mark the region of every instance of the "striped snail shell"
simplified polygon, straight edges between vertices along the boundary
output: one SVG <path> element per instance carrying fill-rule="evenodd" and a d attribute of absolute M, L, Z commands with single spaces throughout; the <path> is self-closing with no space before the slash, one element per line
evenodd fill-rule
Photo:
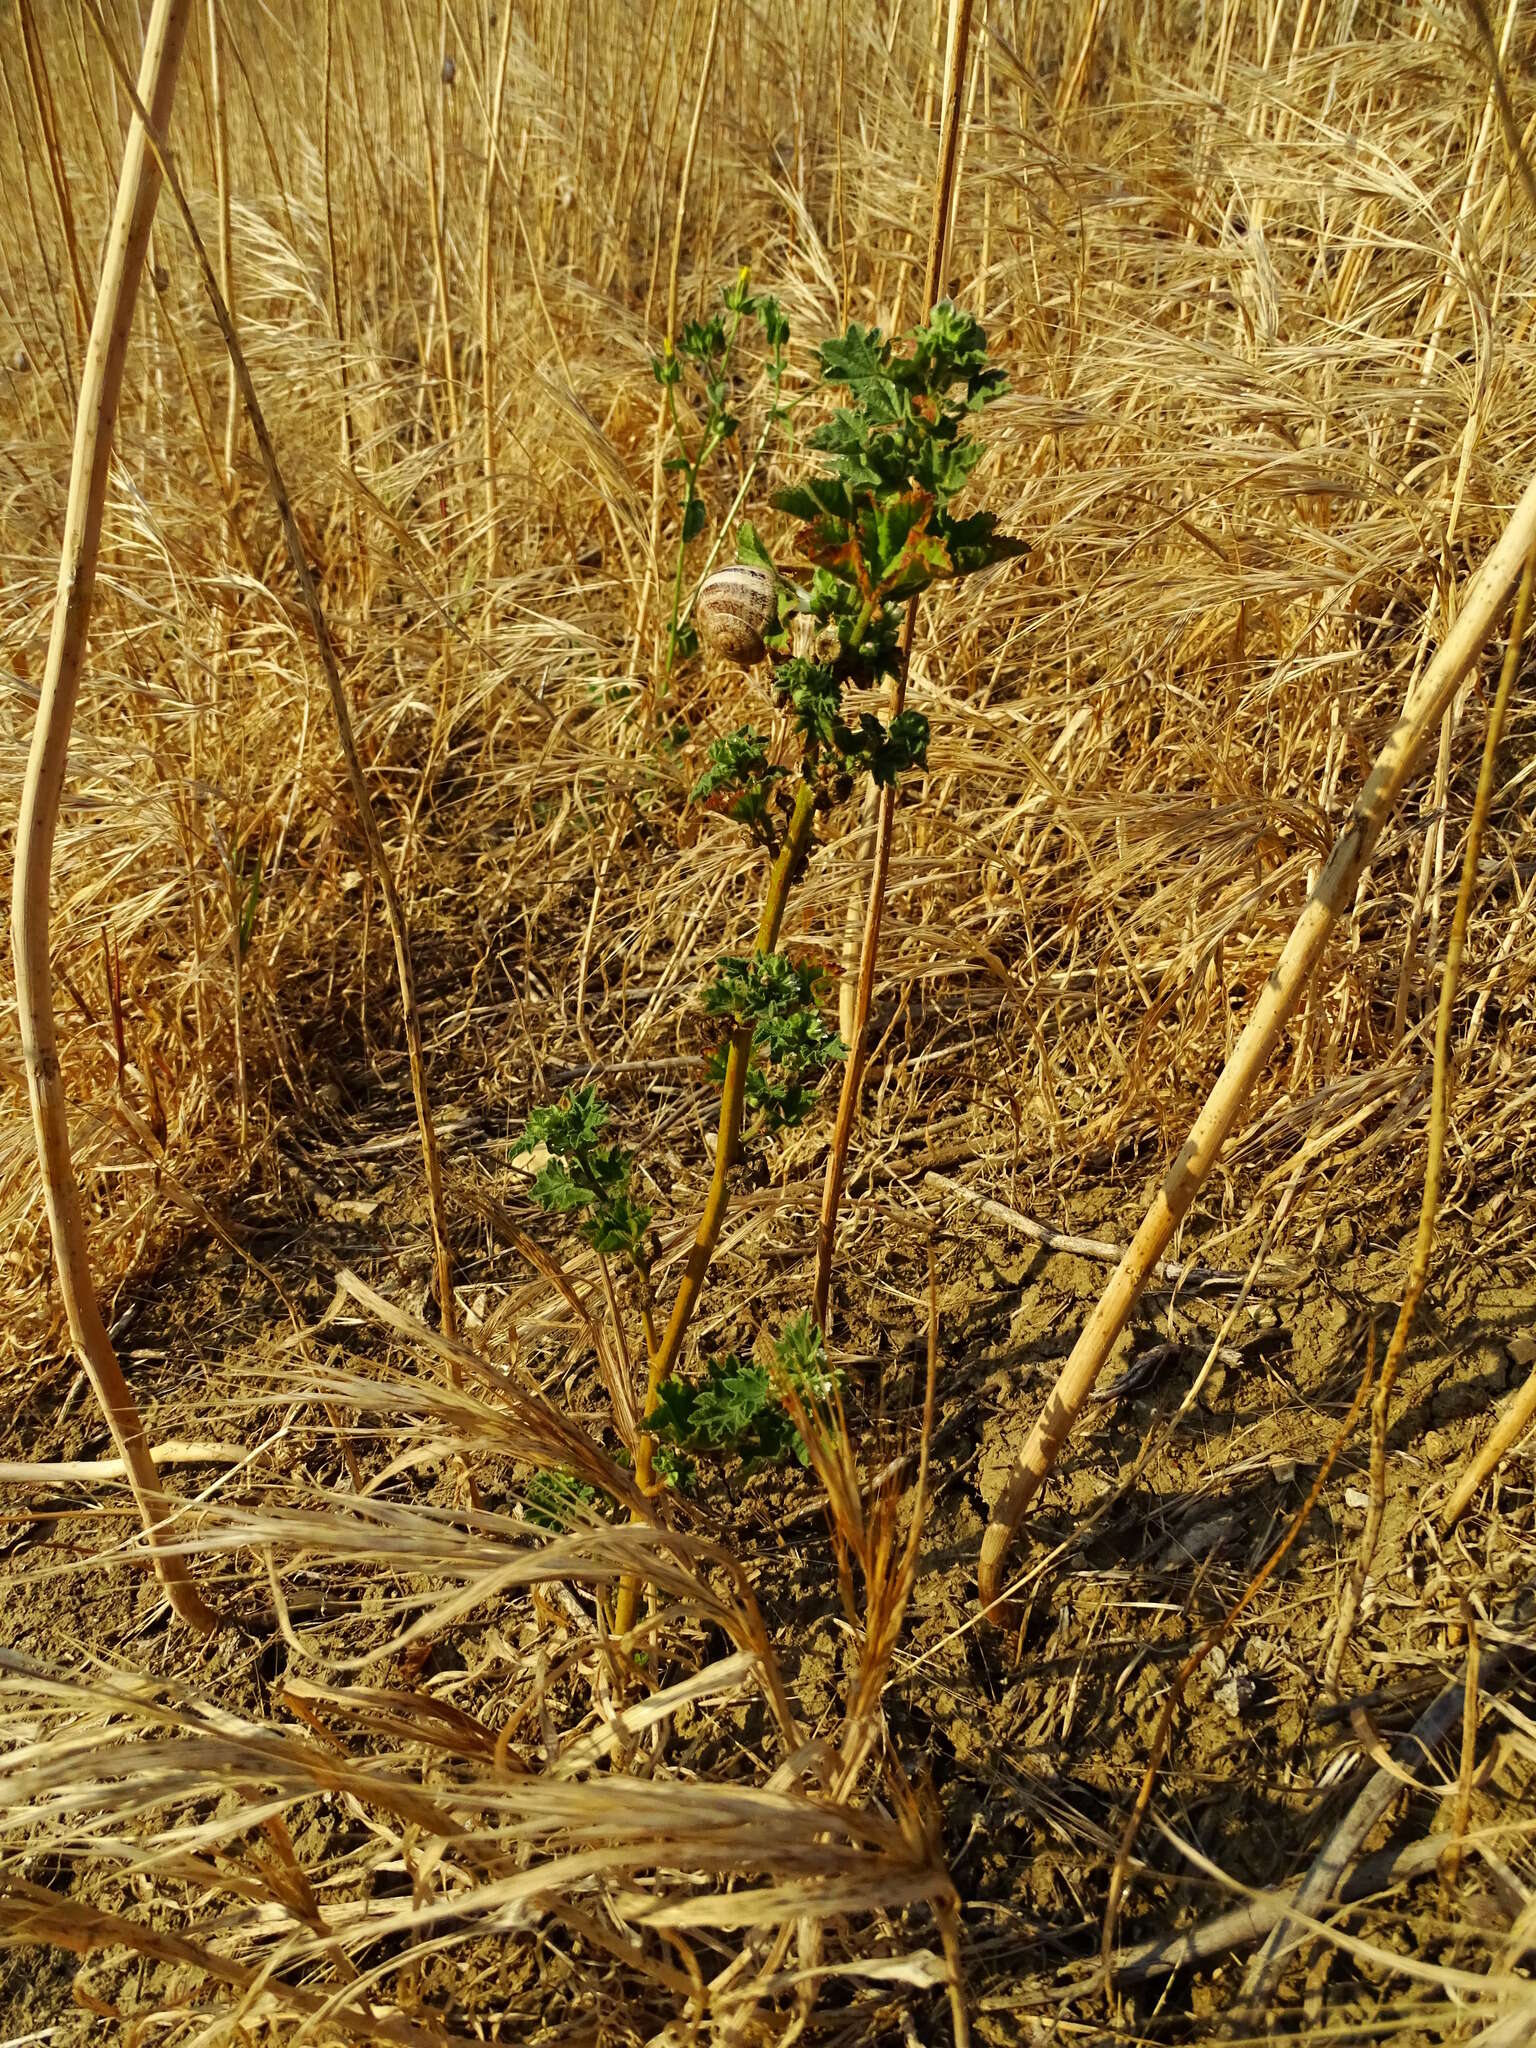
<path fill-rule="evenodd" d="M 757 565 L 738 564 L 717 569 L 702 583 L 694 608 L 694 622 L 703 641 L 713 652 L 748 668 L 764 658 L 764 636 L 773 629 L 777 619 L 778 584 L 771 572 Z"/>

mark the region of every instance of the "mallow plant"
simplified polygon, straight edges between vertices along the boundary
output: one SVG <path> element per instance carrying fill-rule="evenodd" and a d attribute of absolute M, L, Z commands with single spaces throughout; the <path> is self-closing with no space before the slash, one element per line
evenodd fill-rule
<path fill-rule="evenodd" d="M 1006 389 L 977 321 L 943 301 L 910 334 L 896 340 L 855 324 L 820 346 L 815 360 L 823 394 L 839 401 L 809 438 L 811 471 L 769 500 L 793 525 L 782 570 L 750 521 L 737 534 L 737 563 L 705 580 L 693 612 L 704 643 L 745 662 L 764 661 L 789 740 L 786 744 L 746 725 L 715 738 L 692 799 L 731 821 L 742 835 L 744 874 L 761 873 L 758 923 L 750 951 L 720 956 L 697 998 L 718 1036 L 708 1072 L 718 1093 L 716 1146 L 701 1216 L 663 1322 L 656 1311 L 651 1210 L 634 1196 L 635 1157 L 607 1136 L 613 1116 L 594 1086 L 534 1112 L 516 1149 L 546 1154 L 531 1191 L 540 1208 L 571 1223 L 601 1257 L 627 1268 L 638 1296 L 648 1371 L 634 1470 L 645 1493 L 667 1483 L 655 1452 L 665 1446 L 674 1476 L 688 1460 L 734 1454 L 749 1470 L 805 1451 L 790 1411 L 815 1423 L 837 1391 L 814 1322 L 800 1316 L 778 1335 L 761 1365 L 732 1356 L 683 1377 L 684 1345 L 729 1208 L 731 1181 L 747 1147 L 812 1115 L 825 1076 L 845 1050 L 823 1012 L 828 972 L 818 960 L 781 943 L 787 904 L 813 847 L 817 822 L 852 796 L 864 776 L 886 786 L 926 764 L 930 725 L 916 709 L 884 721 L 866 705 L 900 660 L 900 624 L 909 599 L 935 583 L 967 577 L 1021 550 L 987 511 L 955 509 L 982 450 L 971 425 Z M 633 1624 L 634 1587 L 623 1589 L 616 1618 L 621 1631 Z"/>

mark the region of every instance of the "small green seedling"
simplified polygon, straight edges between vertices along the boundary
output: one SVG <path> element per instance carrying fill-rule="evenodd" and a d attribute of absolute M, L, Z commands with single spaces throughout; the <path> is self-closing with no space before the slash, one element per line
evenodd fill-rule
<path fill-rule="evenodd" d="M 735 1352 L 711 1359 L 697 1381 L 674 1377 L 662 1388 L 656 1408 L 645 1424 L 646 1430 L 666 1444 L 693 1457 L 737 1457 L 744 1476 L 791 1460 L 808 1467 L 812 1455 L 783 1397 L 792 1392 L 802 1412 L 812 1420 L 824 1413 L 840 1384 L 828 1367 L 821 1335 L 807 1312 L 791 1320 L 775 1344 L 771 1366 L 742 1360 Z"/>
<path fill-rule="evenodd" d="M 595 1489 L 570 1471 L 561 1468 L 536 1471 L 523 1489 L 525 1517 L 530 1524 L 556 1534 L 563 1534 L 574 1525 L 594 1520 L 599 1515 L 599 1497 Z"/>
<path fill-rule="evenodd" d="M 592 1086 L 579 1089 L 559 1103 L 534 1111 L 511 1154 L 515 1158 L 542 1150 L 548 1155 L 534 1178 L 530 1192 L 537 1205 L 547 1213 L 580 1218 L 579 1233 L 601 1254 L 620 1257 L 644 1279 L 650 1271 L 645 1235 L 653 1213 L 630 1194 L 632 1154 L 600 1140 L 611 1113 Z"/>

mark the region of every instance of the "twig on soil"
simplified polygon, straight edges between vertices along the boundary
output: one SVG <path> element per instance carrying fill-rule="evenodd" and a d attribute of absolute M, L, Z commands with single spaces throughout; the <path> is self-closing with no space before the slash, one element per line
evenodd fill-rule
<path fill-rule="evenodd" d="M 1281 1921 L 1295 1900 L 1296 1884 L 1258 1897 L 1195 1926 L 1154 1938 L 1117 1953 L 1114 1959 L 1115 1982 L 1122 1987 L 1138 1984 L 1153 1976 L 1172 1973 L 1233 1952 L 1263 1938 Z M 1383 1850 L 1354 1866 L 1341 1881 L 1337 1901 L 1343 1905 L 1374 1897 L 1395 1885 L 1433 1872 L 1446 1852 L 1446 1837 L 1433 1834 Z"/>
<path fill-rule="evenodd" d="M 923 1184 L 960 1199 L 998 1223 L 1053 1252 L 1072 1254 L 1089 1259 L 1116 1262 L 1125 1257 L 1126 1247 L 1119 1243 L 1075 1235 L 1038 1222 L 1023 1212 L 993 1200 L 940 1173 L 928 1171 Z M 1150 1270 L 1155 1277 L 1189 1286 L 1241 1288 L 1245 1276 L 1172 1260 L 1159 1260 Z M 1273 1277 L 1287 1279 L 1294 1277 L 1277 1271 Z"/>
<path fill-rule="evenodd" d="M 1437 1210 L 1448 1113 L 1452 1060 L 1450 1034 L 1485 823 L 1493 794 L 1497 757 L 1530 616 L 1536 572 L 1536 551 L 1526 559 L 1496 695 L 1489 715 L 1478 784 L 1464 850 L 1461 879 L 1443 969 L 1436 1026 L 1428 1146 L 1418 1227 L 1404 1294 L 1384 1362 L 1373 1406 L 1369 1506 L 1355 1566 L 1342 1592 L 1338 1622 L 1325 1665 L 1324 1690 L 1331 1695 L 1337 1688 L 1338 1678 L 1374 1558 L 1385 1513 L 1387 1442 L 1392 1393 L 1428 1276 Z"/>
<path fill-rule="evenodd" d="M 132 1477 L 127 1460 L 120 1458 L 43 1462 L 21 1461 L 0 1461 L 0 1484 L 25 1485 L 89 1484 Z M 155 1465 L 239 1464 L 251 1455 L 248 1449 L 234 1444 L 169 1441 L 153 1446 L 148 1453 Z"/>
<path fill-rule="evenodd" d="M 1295 1942 L 1286 1940 L 1297 1916 L 1315 1918 L 1338 1896 L 1349 1868 L 1402 1789 L 1399 1771 L 1378 1766 L 1320 1853 L 1251 1966 L 1243 1986 L 1244 1999 L 1260 2006 L 1266 2001 Z M 1440 1693 L 1397 1746 L 1392 1759 L 1398 1770 L 1411 1768 L 1436 1746 L 1463 1715 L 1467 1680 L 1459 1679 Z M 1504 1660 L 1497 1650 L 1484 1660 L 1483 1679 Z"/>
<path fill-rule="evenodd" d="M 1120 1264 L 1086 1324 L 1032 1429 L 985 1532 L 978 1565 L 982 1608 L 991 1609 L 1001 1596 L 1003 1571 L 1013 1535 L 1030 1501 L 1048 1475 L 1154 1265 L 1217 1160 L 1356 887 L 1425 741 L 1489 634 L 1506 596 L 1536 542 L 1536 484 L 1534 477 L 1527 485 L 1500 538 L 1467 589 L 1462 608 L 1409 696 L 1354 805 L 1348 826 L 1336 842 L 1234 1048 Z"/>
<path fill-rule="evenodd" d="M 185 1560 L 162 1546 L 159 1532 L 171 1513 L 147 1447 L 143 1424 L 103 1322 L 94 1289 L 83 1210 L 74 1170 L 53 1010 L 50 917 L 53 848 L 94 593 L 115 426 L 135 305 L 158 199 L 160 178 L 146 156 L 147 131 L 169 119 L 189 13 L 189 0 L 157 0 L 145 37 L 140 83 L 154 111 L 153 122 L 136 94 L 82 378 L 55 610 L 17 827 L 12 910 L 18 1015 L 44 1195 L 70 1333 L 131 1480 L 151 1557 L 175 1614 L 199 1630 L 212 1631 L 219 1621 L 198 1593 Z"/>

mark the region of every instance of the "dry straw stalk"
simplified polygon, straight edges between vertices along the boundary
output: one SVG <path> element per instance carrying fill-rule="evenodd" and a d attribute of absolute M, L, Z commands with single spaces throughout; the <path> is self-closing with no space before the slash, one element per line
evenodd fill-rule
<path fill-rule="evenodd" d="M 823 1331 L 829 1314 L 831 1274 L 848 1151 L 868 1057 L 868 1024 L 878 957 L 894 827 L 896 793 L 894 783 L 879 790 L 874 853 L 860 949 L 846 1062 L 825 1174 L 818 1226 L 812 1314 Z M 940 292 L 958 173 L 958 154 L 972 8 L 970 0 L 949 0 L 938 173 L 935 182 L 921 313 L 925 317 Z M 892 720 L 903 711 L 918 600 L 915 594 L 909 601 L 903 626 L 899 666 L 890 681 L 887 711 Z"/>
<path fill-rule="evenodd" d="M 337 728 L 338 737 L 371 868 L 382 898 L 393 947 L 434 1246 L 436 1291 L 444 1333 L 451 1341 L 458 1335 L 458 1318 L 439 1148 L 428 1089 L 425 1049 L 408 918 L 357 746 L 350 705 L 333 640 L 249 368 L 193 214 L 166 149 L 160 124 L 152 122 L 147 140 L 165 177 L 193 248 L 251 425 L 291 562 L 314 634 Z M 145 110 L 125 75 L 120 80 L 141 120 Z M 117 59 L 92 1 L 86 0 L 115 64 Z"/>
<path fill-rule="evenodd" d="M 1114 1274 L 1093 1310 L 1031 1431 L 988 1523 L 980 1553 L 979 1590 L 984 1609 L 999 1601 L 1011 1539 L 1027 1506 L 1050 1471 L 1143 1287 L 1220 1153 L 1352 894 L 1430 732 L 1442 716 L 1458 684 L 1483 646 L 1508 593 L 1536 541 L 1536 483 L 1529 482 L 1499 539 L 1468 588 L 1461 610 L 1404 706 L 1239 1038 Z"/>
<path fill-rule="evenodd" d="M 201 1630 L 218 1625 L 181 1558 L 166 1543 L 163 1526 L 172 1512 L 156 1476 L 139 1411 L 119 1365 L 96 1299 L 80 1194 L 73 1171 L 68 1115 L 58 1056 L 50 950 L 52 853 L 92 607 L 115 424 L 131 325 L 161 182 L 141 119 L 130 124 L 82 376 L 54 617 L 18 822 L 12 917 L 19 1018 L 44 1196 L 71 1339 L 92 1384 L 127 1472 L 159 1576 L 178 1617 Z M 138 91 L 157 127 L 169 119 L 191 0 L 156 0 L 145 39 Z"/>

